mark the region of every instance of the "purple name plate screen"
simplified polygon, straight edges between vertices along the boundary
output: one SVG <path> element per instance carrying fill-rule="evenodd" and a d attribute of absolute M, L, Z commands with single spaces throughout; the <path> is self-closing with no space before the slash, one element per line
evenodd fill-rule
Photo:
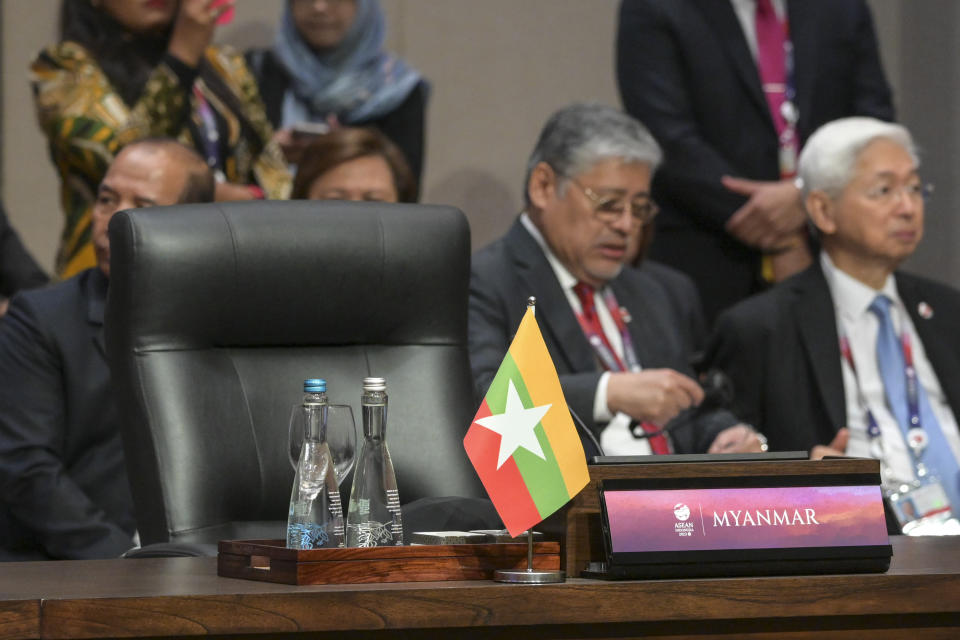
<path fill-rule="evenodd" d="M 634 552 L 817 547 L 889 545 L 879 486 L 650 490 L 617 490 L 604 492 L 613 551 L 617 553 Z"/>

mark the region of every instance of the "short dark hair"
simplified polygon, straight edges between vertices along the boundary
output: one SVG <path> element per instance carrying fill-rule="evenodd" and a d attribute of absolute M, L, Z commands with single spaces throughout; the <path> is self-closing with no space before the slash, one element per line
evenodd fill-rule
<path fill-rule="evenodd" d="M 345 127 L 336 129 L 319 137 L 305 149 L 294 180 L 292 195 L 292 199 L 306 199 L 311 185 L 321 176 L 341 164 L 363 157 L 378 156 L 384 159 L 390 169 L 398 196 L 399 202 L 415 202 L 417 190 L 415 179 L 403 154 L 395 144 L 375 128 L 361 128 Z"/>

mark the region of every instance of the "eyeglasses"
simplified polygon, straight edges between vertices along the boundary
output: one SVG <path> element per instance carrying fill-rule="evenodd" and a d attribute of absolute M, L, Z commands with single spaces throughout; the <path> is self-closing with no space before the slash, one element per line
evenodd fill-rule
<path fill-rule="evenodd" d="M 657 206 L 648 195 L 637 196 L 628 201 L 624 195 L 600 195 L 589 187 L 583 185 L 574 178 L 570 178 L 571 182 L 576 185 L 593 204 L 595 216 L 604 223 L 611 224 L 619 220 L 628 206 L 631 214 L 631 219 L 634 223 L 645 225 L 652 221 L 659 211 Z"/>
<path fill-rule="evenodd" d="M 929 200 L 934 191 L 934 185 L 929 183 L 912 182 L 907 184 L 898 184 L 888 183 L 878 184 L 869 189 L 865 192 L 865 196 L 870 200 L 875 202 L 883 206 L 892 205 L 899 199 L 901 192 L 905 193 L 910 201 L 914 201 L 921 200 L 925 202 Z"/>

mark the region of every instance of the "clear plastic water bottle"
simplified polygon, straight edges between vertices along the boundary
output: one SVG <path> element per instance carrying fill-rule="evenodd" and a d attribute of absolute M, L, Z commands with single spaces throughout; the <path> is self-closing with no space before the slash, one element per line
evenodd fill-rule
<path fill-rule="evenodd" d="M 395 473 L 385 438 L 387 411 L 387 396 L 384 378 L 364 378 L 361 401 L 364 436 L 354 474 L 347 517 L 347 547 L 362 547 L 403 545 L 403 535 L 401 513 Z"/>
<path fill-rule="evenodd" d="M 309 379 L 304 382 L 304 398 L 302 407 L 304 431 L 302 444 L 292 489 L 288 516 L 287 548 L 309 549 L 339 547 L 343 546 L 344 526 L 341 500 L 331 454 L 326 441 L 327 409 L 326 382 L 322 379 Z"/>

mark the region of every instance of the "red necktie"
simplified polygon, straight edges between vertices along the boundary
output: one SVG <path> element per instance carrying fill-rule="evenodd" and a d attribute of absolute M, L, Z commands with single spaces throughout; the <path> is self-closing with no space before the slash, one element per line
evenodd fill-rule
<path fill-rule="evenodd" d="M 574 291 L 579 298 L 582 308 L 582 322 L 586 325 L 583 330 L 598 336 L 615 360 L 617 365 L 615 371 L 626 371 L 622 359 L 617 355 L 605 333 L 599 319 L 596 309 L 594 295 L 594 288 L 590 285 L 579 281 L 574 287 Z M 658 455 L 671 453 L 670 444 L 663 433 L 649 436 L 648 441 L 653 452 Z M 641 426 L 646 433 L 658 432 L 659 428 L 651 423 L 641 422 Z M 602 356 L 600 360 L 604 367 L 610 369 L 604 363 Z"/>
<path fill-rule="evenodd" d="M 757 62 L 761 81 L 778 137 L 782 134 L 787 125 L 782 113 L 782 106 L 786 99 L 786 84 L 787 80 L 785 54 L 786 31 L 783 24 L 778 18 L 770 0 L 757 0 L 755 19 L 757 42 Z"/>

